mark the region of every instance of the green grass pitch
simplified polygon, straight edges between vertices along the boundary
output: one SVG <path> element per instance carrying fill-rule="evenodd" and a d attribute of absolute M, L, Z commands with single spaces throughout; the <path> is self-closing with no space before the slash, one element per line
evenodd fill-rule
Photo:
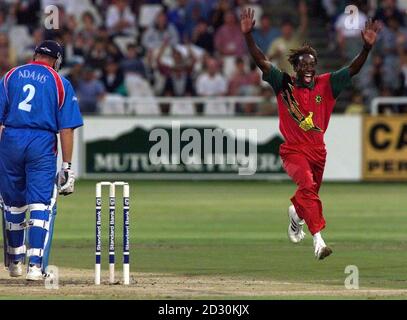
<path fill-rule="evenodd" d="M 243 181 L 219 182 L 213 181 L 199 182 L 131 181 L 131 196 L 131 271 L 137 273 L 151 273 L 193 277 L 225 277 L 239 281 L 276 281 L 282 284 L 300 284 L 304 290 L 282 295 L 254 295 L 249 298 L 341 298 L 342 294 L 327 296 L 314 290 L 306 293 L 307 287 L 317 284 L 330 289 L 342 290 L 346 276 L 344 270 L 347 265 L 356 265 L 359 270 L 359 289 L 397 290 L 407 288 L 407 241 L 407 185 L 398 183 L 323 183 L 320 193 L 323 203 L 327 226 L 323 233 L 325 240 L 333 249 L 333 255 L 322 261 L 316 261 L 313 255 L 312 238 L 306 228 L 307 236 L 301 245 L 290 244 L 286 235 L 288 225 L 287 210 L 289 199 L 295 190 L 295 184 L 288 182 L 249 182 Z M 72 196 L 60 197 L 50 264 L 62 267 L 94 270 L 95 223 L 95 181 L 79 181 Z M 102 237 L 103 241 L 103 268 L 107 270 L 107 191 L 105 190 Z M 118 270 L 121 262 L 121 209 L 119 205 L 116 212 L 117 243 L 116 256 Z M 238 293 L 214 296 L 210 294 L 200 296 L 207 298 L 241 298 L 246 296 Z M 407 298 L 406 292 L 402 292 L 388 297 L 394 298 Z M 367 298 L 376 296 L 360 294 L 356 298 Z M 121 192 L 118 192 L 117 203 L 121 201 Z M 379 297 L 387 297 L 385 293 Z"/>

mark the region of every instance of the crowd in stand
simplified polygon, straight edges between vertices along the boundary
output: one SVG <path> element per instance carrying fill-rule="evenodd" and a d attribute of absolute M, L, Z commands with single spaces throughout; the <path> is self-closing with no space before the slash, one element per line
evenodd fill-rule
<path fill-rule="evenodd" d="M 332 51 L 340 54 L 345 61 L 353 58 L 359 51 L 361 46 L 360 31 L 356 29 L 346 28 L 346 6 L 352 3 L 358 7 L 358 24 L 361 29 L 369 17 L 381 21 L 382 26 L 377 45 L 373 49 L 366 66 L 362 70 L 360 74 L 355 80 L 355 89 L 352 96 L 352 102 L 348 108 L 349 113 L 366 111 L 365 105 L 369 105 L 373 98 L 379 96 L 407 96 L 407 31 L 406 24 L 407 0 L 357 1 L 333 0 L 322 0 L 330 30 L 331 44 L 337 44 L 331 46 Z M 407 112 L 405 104 L 398 105 L 380 105 L 380 113 L 402 113 Z"/>
<path fill-rule="evenodd" d="M 281 0 L 92 0 L 71 1 L 67 0 L 6 0 L 0 2 L 0 77 L 12 67 L 30 60 L 34 48 L 44 39 L 54 39 L 63 44 L 65 54 L 62 72 L 72 83 L 77 93 L 82 113 L 98 113 L 107 96 L 139 97 L 250 96 L 263 96 L 263 102 L 256 104 L 242 104 L 234 111 L 241 114 L 258 115 L 276 115 L 276 107 L 271 89 L 262 81 L 259 71 L 250 60 L 239 24 L 240 11 L 247 5 L 254 6 L 258 15 L 254 36 L 259 46 L 277 66 L 289 73 L 293 71 L 286 58 L 290 49 L 299 46 L 306 40 L 309 26 L 310 7 L 317 5 L 322 8 L 331 31 L 326 43 L 332 43 L 331 48 L 347 59 L 353 58 L 360 48 L 360 32 L 343 28 L 343 12 L 349 1 L 333 0 L 309 0 L 289 1 L 295 10 L 291 16 L 279 17 L 277 24 L 273 19 L 273 6 L 281 4 Z M 384 22 L 379 42 L 364 73 L 357 81 L 354 103 L 348 108 L 354 112 L 363 112 L 366 108 L 362 105 L 377 95 L 407 95 L 407 49 L 404 1 L 384 0 L 374 8 L 375 1 L 366 1 L 358 3 L 361 13 L 359 23 L 363 25 L 367 15 L 374 15 Z M 45 28 L 45 8 L 50 5 L 56 5 L 58 9 L 58 29 Z M 211 112 L 221 114 L 227 111 L 217 108 Z M 387 112 L 401 112 L 391 107 Z"/>

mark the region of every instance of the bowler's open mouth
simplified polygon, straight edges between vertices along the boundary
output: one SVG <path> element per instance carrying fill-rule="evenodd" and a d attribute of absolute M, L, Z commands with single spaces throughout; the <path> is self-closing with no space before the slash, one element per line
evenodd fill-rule
<path fill-rule="evenodd" d="M 313 73 L 305 73 L 304 76 L 304 82 L 308 84 L 312 82 L 314 75 Z"/>

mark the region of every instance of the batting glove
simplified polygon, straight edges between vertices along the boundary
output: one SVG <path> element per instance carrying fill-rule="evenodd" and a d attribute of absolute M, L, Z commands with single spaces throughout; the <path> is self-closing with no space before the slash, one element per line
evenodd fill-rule
<path fill-rule="evenodd" d="M 63 162 L 62 165 L 61 169 L 58 174 L 58 190 L 60 195 L 64 195 L 65 196 L 70 194 L 74 192 L 75 175 L 74 174 L 73 170 L 71 170 L 71 163 L 65 162 Z"/>

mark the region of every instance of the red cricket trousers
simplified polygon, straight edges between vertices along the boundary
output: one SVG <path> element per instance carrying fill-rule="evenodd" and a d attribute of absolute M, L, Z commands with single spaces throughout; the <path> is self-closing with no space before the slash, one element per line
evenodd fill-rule
<path fill-rule="evenodd" d="M 305 220 L 309 230 L 312 235 L 322 230 L 325 226 L 325 220 L 322 211 L 322 204 L 318 194 L 321 185 L 326 159 L 326 152 L 325 145 L 288 145 L 284 143 L 280 148 L 280 154 L 284 168 L 287 173 L 298 186 L 295 194 L 291 199 L 297 213 L 300 218 Z"/>

